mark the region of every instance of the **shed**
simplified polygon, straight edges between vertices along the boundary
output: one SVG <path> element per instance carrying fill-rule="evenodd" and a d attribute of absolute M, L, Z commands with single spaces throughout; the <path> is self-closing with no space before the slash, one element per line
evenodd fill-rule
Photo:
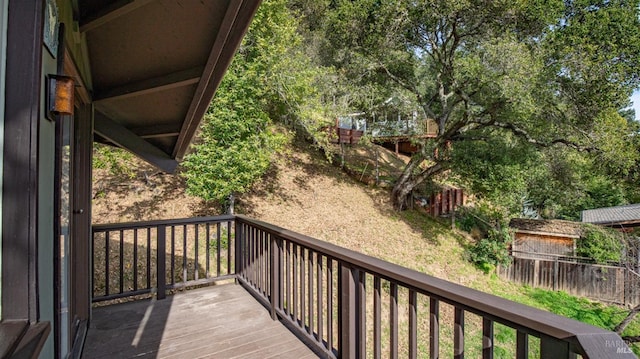
<path fill-rule="evenodd" d="M 585 210 L 581 213 L 582 222 L 594 224 L 624 230 L 630 230 L 637 227 L 640 227 L 640 203 L 633 204 Z"/>
<path fill-rule="evenodd" d="M 576 240 L 581 237 L 582 225 L 578 222 L 559 220 L 518 219 L 514 218 L 510 222 L 509 226 L 515 231 L 512 247 L 512 254 L 514 257 L 527 258 L 547 258 L 550 256 L 575 256 L 576 252 Z"/>

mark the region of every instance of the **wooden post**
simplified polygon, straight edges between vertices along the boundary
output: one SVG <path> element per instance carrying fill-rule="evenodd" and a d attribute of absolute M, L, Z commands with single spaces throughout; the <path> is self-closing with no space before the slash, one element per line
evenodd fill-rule
<path fill-rule="evenodd" d="M 376 146 L 375 148 L 376 159 L 375 164 L 375 185 L 378 186 L 380 182 L 379 179 L 379 150 L 377 145 L 373 145 Z"/>
<path fill-rule="evenodd" d="M 463 359 L 465 350 L 464 347 L 464 310 L 455 306 L 454 311 L 454 359 Z"/>
<path fill-rule="evenodd" d="M 430 358 L 439 358 L 439 301 L 432 297 L 430 301 L 429 309 L 430 313 Z"/>
<path fill-rule="evenodd" d="M 234 238 L 235 244 L 235 274 L 237 278 L 243 275 L 243 271 L 244 269 L 242 265 L 244 260 L 243 255 L 243 250 L 244 246 L 243 239 L 244 234 L 243 231 L 243 224 L 238 222 L 236 218 L 235 225 L 235 234 Z"/>
<path fill-rule="evenodd" d="M 519 358 L 528 358 L 529 356 L 529 349 L 528 336 L 525 332 L 517 331 L 516 348 L 516 357 Z"/>
<path fill-rule="evenodd" d="M 280 307 L 281 300 L 280 302 L 281 295 L 280 291 L 281 273 L 282 273 L 281 266 L 282 239 L 271 235 L 270 237 L 271 241 L 270 250 L 270 266 L 269 270 L 270 278 L 270 312 L 273 320 L 277 320 L 277 313 L 276 309 Z"/>
<path fill-rule="evenodd" d="M 569 342 L 556 339 L 546 335 L 540 335 L 540 359 L 565 358 L 575 358 L 575 355 L 571 355 Z"/>
<path fill-rule="evenodd" d="M 554 261 L 553 278 L 553 290 L 556 291 L 558 290 L 558 280 L 559 272 L 558 274 L 559 268 L 559 260 L 557 256 L 556 256 Z"/>
<path fill-rule="evenodd" d="M 157 228 L 157 292 L 156 297 L 158 300 L 166 298 L 166 230 L 166 225 L 159 225 Z"/>
<path fill-rule="evenodd" d="M 494 338 L 494 328 L 493 321 L 487 318 L 483 318 L 483 332 L 482 347 L 482 351 L 483 359 L 493 359 L 494 355 L 494 344 L 493 346 Z"/>
<path fill-rule="evenodd" d="M 356 302 L 356 280 L 357 274 L 354 270 L 344 263 L 339 263 L 339 284 L 338 288 L 339 308 L 339 348 L 340 358 L 349 359 L 353 359 L 358 358 L 357 351 L 356 330 L 357 326 L 356 319 L 357 315 Z"/>

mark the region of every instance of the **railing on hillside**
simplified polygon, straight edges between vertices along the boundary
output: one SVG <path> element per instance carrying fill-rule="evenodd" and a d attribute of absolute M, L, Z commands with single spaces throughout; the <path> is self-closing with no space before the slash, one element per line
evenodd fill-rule
<path fill-rule="evenodd" d="M 359 253 L 242 216 L 226 217 L 186 220 L 151 222 L 135 224 L 96 226 L 93 233 L 116 233 L 120 244 L 121 231 L 136 230 L 157 235 L 157 251 L 173 253 L 161 243 L 167 241 L 167 228 L 196 224 L 200 226 L 228 225 L 226 252 L 218 252 L 217 265 L 228 269 L 205 279 L 235 278 L 269 310 L 273 318 L 282 320 L 298 337 L 324 356 L 341 358 L 388 357 L 467 357 L 493 358 L 494 354 L 510 357 L 573 358 L 578 354 L 586 358 L 617 357 L 635 357 L 617 334 L 449 282 Z M 135 294 L 133 287 L 127 291 L 119 287 L 119 296 Z M 162 255 L 158 253 L 157 271 L 162 277 Z M 219 249 L 225 233 L 214 237 Z M 158 281 L 158 298 L 163 296 L 162 281 Z M 200 283 L 196 277 L 182 283 Z M 127 267 L 117 260 L 116 270 Z M 146 284 L 145 291 L 150 292 L 153 284 Z M 168 255 L 163 263 L 169 263 L 173 255 Z M 165 277 L 171 277 L 172 271 L 166 270 Z M 115 296 L 107 289 L 107 296 Z"/>
<path fill-rule="evenodd" d="M 167 290 L 202 285 L 225 279 L 235 278 L 233 250 L 234 240 L 234 216 L 219 216 L 172 220 L 96 225 L 92 229 L 92 247 L 93 265 L 92 269 L 93 287 L 93 301 L 95 302 L 151 293 L 156 289 L 159 298 L 163 298 Z"/>

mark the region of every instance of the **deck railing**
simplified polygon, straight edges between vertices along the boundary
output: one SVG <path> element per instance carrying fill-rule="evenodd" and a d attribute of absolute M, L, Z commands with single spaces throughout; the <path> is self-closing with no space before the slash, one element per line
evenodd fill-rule
<path fill-rule="evenodd" d="M 168 253 L 165 263 L 170 263 L 174 252 L 162 246 L 163 231 L 167 243 L 167 228 L 196 224 L 216 228 L 216 267 L 228 269 L 211 273 L 206 264 L 206 281 L 233 277 L 269 309 L 273 318 L 282 320 L 298 337 L 323 356 L 344 358 L 419 357 L 508 357 L 574 358 L 579 355 L 585 358 L 631 358 L 635 357 L 619 336 L 615 333 L 462 286 L 259 221 L 242 216 L 198 219 L 94 227 L 94 233 L 116 233 L 118 240 L 125 235 L 120 232 L 135 229 L 157 234 L 158 273 L 162 273 L 162 252 Z M 99 299 L 135 294 L 133 286 L 128 291 L 118 286 L 117 295 L 107 290 Z M 196 277 L 183 282 L 182 286 L 203 282 Z M 226 251 L 219 252 L 226 234 L 228 242 Z M 158 298 L 165 295 L 158 280 Z M 218 232 L 219 225 L 228 226 L 227 232 Z M 172 278 L 172 271 L 166 270 L 165 277 Z M 146 285 L 143 291 L 150 292 L 152 285 Z M 124 267 L 118 260 L 115 269 Z M 169 282 L 164 288 L 176 287 Z M 185 233 L 196 233 L 195 229 Z"/>
<path fill-rule="evenodd" d="M 225 279 L 235 278 L 233 250 L 234 242 L 234 216 L 217 216 L 186 219 L 94 225 L 92 229 L 92 249 L 93 263 L 92 270 L 94 302 L 147 294 L 157 290 L 157 298 L 163 298 L 167 290 L 201 285 Z"/>

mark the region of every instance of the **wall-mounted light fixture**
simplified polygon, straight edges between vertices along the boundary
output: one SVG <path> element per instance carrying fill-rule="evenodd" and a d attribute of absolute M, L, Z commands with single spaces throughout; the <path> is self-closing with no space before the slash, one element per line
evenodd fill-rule
<path fill-rule="evenodd" d="M 75 83 L 73 78 L 69 76 L 57 75 L 49 75 L 47 78 L 47 118 L 51 120 L 55 120 L 55 115 L 73 115 L 74 111 L 74 103 Z"/>

